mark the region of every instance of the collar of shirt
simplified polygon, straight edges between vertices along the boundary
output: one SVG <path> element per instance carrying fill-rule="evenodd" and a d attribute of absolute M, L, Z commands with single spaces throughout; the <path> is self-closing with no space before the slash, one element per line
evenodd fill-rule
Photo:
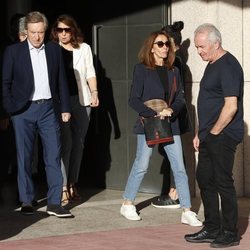
<path fill-rule="evenodd" d="M 30 52 L 31 50 L 35 50 L 39 52 L 39 51 L 43 50 L 45 46 L 44 43 L 39 47 L 41 48 L 36 48 L 32 45 L 28 39 L 27 39 Z"/>

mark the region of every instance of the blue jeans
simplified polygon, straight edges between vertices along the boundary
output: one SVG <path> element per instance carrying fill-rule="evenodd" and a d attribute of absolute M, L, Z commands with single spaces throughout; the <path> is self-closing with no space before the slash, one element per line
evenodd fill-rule
<path fill-rule="evenodd" d="M 191 208 L 190 194 L 188 182 L 188 178 L 186 172 L 183 159 L 182 143 L 179 135 L 174 135 L 174 144 L 165 145 L 164 148 L 170 162 L 171 168 L 172 169 L 175 181 L 181 207 L 186 208 Z M 144 134 L 137 134 L 137 148 L 136 157 L 133 164 L 124 192 L 123 197 L 126 200 L 134 201 L 137 193 L 139 189 L 144 176 L 147 172 L 149 164 L 150 156 L 151 158 L 153 148 L 148 146 L 146 143 L 145 136 Z"/>

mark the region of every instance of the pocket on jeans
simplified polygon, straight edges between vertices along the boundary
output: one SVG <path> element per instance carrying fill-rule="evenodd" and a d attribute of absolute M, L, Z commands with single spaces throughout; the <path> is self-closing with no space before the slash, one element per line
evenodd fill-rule
<path fill-rule="evenodd" d="M 205 141 L 217 141 L 222 135 L 223 137 L 223 132 L 220 133 L 216 135 L 211 133 L 210 133 L 206 136 Z"/>

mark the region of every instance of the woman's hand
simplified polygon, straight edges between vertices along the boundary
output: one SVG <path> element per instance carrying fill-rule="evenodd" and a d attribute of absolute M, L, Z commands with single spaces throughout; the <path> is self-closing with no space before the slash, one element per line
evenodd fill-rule
<path fill-rule="evenodd" d="M 159 113 L 160 119 L 165 119 L 165 117 L 171 117 L 173 113 L 173 110 L 171 108 L 167 108 L 165 109 L 164 109 L 160 112 Z"/>
<path fill-rule="evenodd" d="M 98 91 L 96 90 L 94 91 L 92 91 L 91 94 L 91 102 L 90 106 L 93 107 L 98 107 L 99 105 Z"/>

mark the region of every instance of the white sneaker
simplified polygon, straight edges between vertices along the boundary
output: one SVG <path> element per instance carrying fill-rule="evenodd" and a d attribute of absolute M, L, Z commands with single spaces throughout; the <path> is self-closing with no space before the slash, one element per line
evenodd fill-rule
<path fill-rule="evenodd" d="M 136 221 L 141 220 L 140 216 L 138 215 L 136 211 L 136 207 L 133 205 L 124 205 L 124 203 L 121 207 L 120 211 L 121 215 L 123 215 L 126 219 L 131 220 L 132 220 Z"/>
<path fill-rule="evenodd" d="M 198 227 L 203 225 L 203 223 L 199 220 L 197 218 L 197 214 L 191 211 L 185 211 L 187 212 L 182 212 L 181 222 L 184 224 L 190 224 L 188 225 Z"/>

